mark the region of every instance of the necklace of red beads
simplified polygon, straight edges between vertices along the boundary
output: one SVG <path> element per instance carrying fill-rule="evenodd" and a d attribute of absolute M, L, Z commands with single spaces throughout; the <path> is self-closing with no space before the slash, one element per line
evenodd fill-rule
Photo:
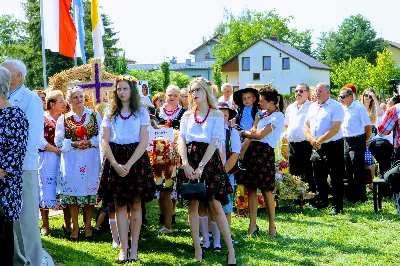
<path fill-rule="evenodd" d="M 210 112 L 211 107 L 209 106 L 207 113 L 203 120 L 198 120 L 197 117 L 197 108 L 195 109 L 194 116 L 194 120 L 197 124 L 201 124 L 205 122 L 208 117 L 208 116 Z"/>
<path fill-rule="evenodd" d="M 164 106 L 163 110 L 164 112 L 167 116 L 172 116 L 176 113 L 178 112 L 179 108 L 179 106 L 175 108 L 175 109 L 171 111 L 167 110 Z"/>
<path fill-rule="evenodd" d="M 124 117 L 122 114 L 122 112 L 119 113 L 120 118 L 124 120 L 128 120 L 133 114 L 132 111 L 128 116 Z"/>
<path fill-rule="evenodd" d="M 83 114 L 80 120 L 78 121 L 75 120 L 74 115 L 71 116 L 71 120 L 74 124 L 78 126 L 82 126 L 84 123 L 86 119 L 86 114 L 87 113 Z"/>

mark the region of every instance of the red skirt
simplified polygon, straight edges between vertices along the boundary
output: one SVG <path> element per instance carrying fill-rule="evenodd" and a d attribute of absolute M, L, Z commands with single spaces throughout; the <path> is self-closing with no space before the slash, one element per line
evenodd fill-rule
<path fill-rule="evenodd" d="M 102 203 L 106 205 L 114 202 L 119 206 L 123 206 L 129 204 L 133 204 L 136 198 L 140 197 L 142 200 L 149 201 L 155 198 L 155 194 L 156 188 L 152 170 L 147 152 L 145 152 L 132 166 L 127 176 L 123 177 L 119 176 L 107 159 L 105 160 L 98 191 L 98 196 Z M 136 149 L 139 143 L 135 143 L 122 145 L 113 143 L 110 143 L 110 147 L 116 161 L 122 165 L 128 162 Z"/>
<path fill-rule="evenodd" d="M 247 170 L 245 171 L 239 171 L 235 176 L 237 183 L 245 186 L 246 188 L 259 189 L 264 192 L 265 191 L 274 191 L 275 187 L 275 156 L 274 149 L 266 143 L 256 141 L 252 141 L 247 150 L 244 156 L 243 164 Z"/>
<path fill-rule="evenodd" d="M 206 184 L 206 192 L 208 201 L 211 201 L 215 199 L 221 202 L 221 204 L 226 204 L 228 201 L 228 195 L 233 193 L 233 189 L 230 183 L 229 178 L 222 163 L 218 150 L 216 150 L 209 161 L 204 167 L 203 172 L 201 177 L 201 181 L 205 180 Z M 201 142 L 192 142 L 187 145 L 187 152 L 188 162 L 191 167 L 195 170 L 198 166 L 206 152 L 207 148 L 209 144 Z M 177 187 L 180 188 L 181 184 L 188 181 L 182 168 L 178 171 L 177 180 L 178 182 Z"/>

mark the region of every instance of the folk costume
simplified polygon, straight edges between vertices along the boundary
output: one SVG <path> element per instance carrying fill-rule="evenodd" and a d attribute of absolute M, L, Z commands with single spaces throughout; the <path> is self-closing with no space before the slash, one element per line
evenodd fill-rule
<path fill-rule="evenodd" d="M 57 178 L 60 171 L 60 155 L 55 152 L 46 151 L 45 148 L 47 144 L 52 144 L 50 145 L 56 146 L 54 141 L 57 121 L 48 113 L 44 113 L 44 134 L 42 137 L 39 148 L 39 167 L 38 171 L 39 193 L 39 207 L 45 209 L 49 208 L 56 209 L 60 207 L 59 201 L 57 199 Z"/>
<path fill-rule="evenodd" d="M 102 172 L 98 195 L 105 205 L 115 202 L 118 206 L 122 206 L 134 203 L 136 198 L 140 197 L 144 201 L 153 199 L 155 192 L 155 185 L 149 159 L 147 152 L 144 152 L 142 156 L 134 163 L 130 170 L 128 175 L 124 177 L 119 176 L 108 160 L 106 158 Z M 120 164 L 126 164 L 133 154 L 141 141 L 140 130 L 141 126 L 146 125 L 150 125 L 150 119 L 148 111 L 143 106 L 135 113 L 129 112 L 125 113 L 121 113 L 115 117 L 109 118 L 109 111 L 107 111 L 103 118 L 102 127 L 107 127 L 111 129 L 111 135 L 109 144 L 116 161 Z"/>
<path fill-rule="evenodd" d="M 180 122 L 183 115 L 186 110 L 186 109 L 179 105 L 173 110 L 169 112 L 166 108 L 166 104 L 164 104 L 161 108 L 157 109 L 156 113 L 156 117 L 158 121 L 159 125 L 164 125 L 169 128 L 173 128 L 174 129 L 179 130 L 180 126 Z"/>
<path fill-rule="evenodd" d="M 258 92 L 256 89 L 252 88 L 247 88 L 236 91 L 233 95 L 233 99 L 236 105 L 238 106 L 236 120 L 236 124 L 240 125 L 242 129 L 247 131 L 251 129 L 254 123 L 256 115 L 257 115 L 258 111 Z M 256 98 L 255 103 L 254 101 L 253 106 L 246 106 L 243 104 L 242 95 L 245 93 L 249 93 L 249 92 L 253 93 L 253 94 Z"/>
<path fill-rule="evenodd" d="M 101 118 L 98 112 L 90 110 L 85 107 L 81 117 L 72 111 L 67 114 L 60 117 L 57 122 L 55 138 L 55 143 L 62 152 L 61 159 L 61 173 L 58 182 L 62 204 L 82 204 L 95 205 L 98 184 L 101 166 L 100 157 L 100 132 Z M 91 141 L 91 145 L 88 149 L 82 150 L 72 147 L 72 142 L 86 139 Z"/>
<path fill-rule="evenodd" d="M 220 117 L 208 117 L 210 109 L 204 119 L 200 121 L 196 118 L 196 111 L 190 117 L 182 117 L 179 137 L 186 140 L 188 164 L 194 169 L 197 168 L 203 157 L 206 152 L 208 146 L 214 138 L 217 139 L 216 144 L 218 148 L 204 167 L 201 177 L 201 181 L 206 181 L 206 190 L 208 202 L 217 199 L 223 205 L 228 203 L 228 195 L 234 192 L 233 190 L 219 154 L 218 149 L 221 150 L 225 140 L 224 133 L 224 118 Z M 178 175 L 178 187 L 184 182 L 188 181 L 182 168 Z"/>
<path fill-rule="evenodd" d="M 261 130 L 271 123 L 273 130 L 263 138 L 259 140 L 252 140 L 252 141 L 244 156 L 244 164 L 247 170 L 248 171 L 240 171 L 237 175 L 237 184 L 243 184 L 246 188 L 259 189 L 263 192 L 266 191 L 274 191 L 275 187 L 275 155 L 274 150 L 283 131 L 284 127 L 284 117 L 283 113 L 277 110 L 269 114 L 264 110 L 257 125 L 257 130 Z"/>

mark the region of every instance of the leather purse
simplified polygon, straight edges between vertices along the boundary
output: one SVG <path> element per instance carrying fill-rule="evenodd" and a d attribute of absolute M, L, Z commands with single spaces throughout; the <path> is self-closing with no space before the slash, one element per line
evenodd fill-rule
<path fill-rule="evenodd" d="M 187 200 L 196 200 L 205 201 L 206 199 L 206 184 L 205 180 L 203 181 L 198 180 L 197 182 L 195 181 L 184 182 L 182 183 L 180 188 L 180 192 L 182 199 Z M 183 168 L 179 169 L 180 173 L 177 175 L 180 176 L 185 175 Z"/>

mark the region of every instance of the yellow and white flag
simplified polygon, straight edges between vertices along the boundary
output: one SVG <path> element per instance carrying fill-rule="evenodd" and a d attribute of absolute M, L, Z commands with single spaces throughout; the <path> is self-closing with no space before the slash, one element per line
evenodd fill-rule
<path fill-rule="evenodd" d="M 105 57 L 102 38 L 104 31 L 102 19 L 99 10 L 98 0 L 92 0 L 91 3 L 91 13 L 92 33 L 93 45 L 94 57 L 97 58 L 101 58 L 103 62 Z"/>

